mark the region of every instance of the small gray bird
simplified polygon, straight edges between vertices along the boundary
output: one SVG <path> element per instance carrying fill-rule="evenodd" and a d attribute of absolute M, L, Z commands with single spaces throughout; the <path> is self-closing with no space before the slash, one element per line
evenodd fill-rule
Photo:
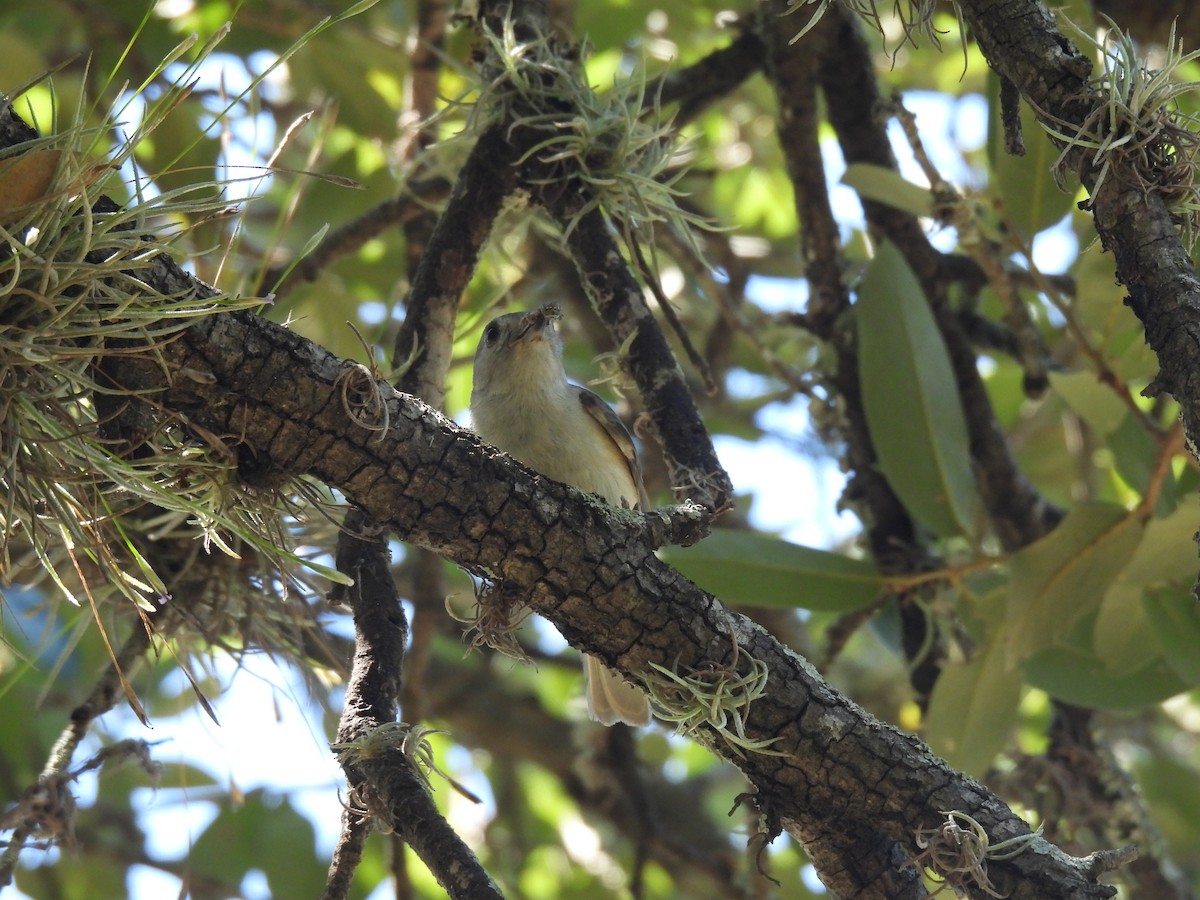
<path fill-rule="evenodd" d="M 545 476 L 594 494 L 619 507 L 648 507 L 632 438 L 612 409 L 595 393 L 567 381 L 562 359 L 562 343 L 554 323 L 561 315 L 557 306 L 547 304 L 536 311 L 501 315 L 486 326 L 474 357 L 473 387 L 470 406 L 474 429 L 484 439 Z M 619 721 L 632 725 L 648 725 L 651 715 L 645 694 L 590 655 L 584 655 L 589 716 L 607 726 Z"/>

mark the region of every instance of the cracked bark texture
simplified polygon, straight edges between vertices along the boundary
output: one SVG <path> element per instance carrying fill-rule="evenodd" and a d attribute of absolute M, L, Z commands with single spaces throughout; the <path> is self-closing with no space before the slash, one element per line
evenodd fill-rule
<path fill-rule="evenodd" d="M 878 831 L 915 855 L 914 831 L 937 824 L 946 808 L 970 811 L 996 842 L 1028 831 L 1026 825 L 983 787 L 948 768 L 918 740 L 883 724 L 826 685 L 807 662 L 658 560 L 652 551 L 663 537 L 659 515 L 613 509 L 564 485 L 540 479 L 414 398 L 378 384 L 389 405 L 391 425 L 386 433 L 365 431 L 343 405 L 338 381 L 346 367 L 326 351 L 279 326 L 247 314 L 226 314 L 202 321 L 162 349 L 172 377 L 155 399 L 215 434 L 236 436 L 283 476 L 308 474 L 343 492 L 349 501 L 401 537 L 517 589 L 573 643 L 637 680 L 645 681 L 651 661 L 669 661 L 680 673 L 734 660 L 734 644 L 766 665 L 771 675 L 766 691 L 750 708 L 745 730 L 749 739 L 773 740 L 770 754 L 736 752 L 710 729 L 698 736 L 744 772 L 758 790 L 757 803 L 797 836 L 856 846 L 870 856 L 870 843 L 855 840 Z M 1017 897 L 1111 897 L 1111 889 L 1094 884 L 1085 865 L 1038 841 L 1036 850 L 991 867 L 993 880 Z M 858 896 L 888 896 L 878 884 Z M 136 375 L 153 378 L 150 365 Z"/>
<path fill-rule="evenodd" d="M 806 662 L 657 560 L 652 551 L 666 538 L 680 539 L 692 517 L 615 511 L 562 485 L 547 482 L 500 456 L 420 402 L 378 384 L 389 405 L 391 427 L 383 434 L 363 430 L 343 404 L 339 383 L 347 369 L 340 360 L 284 329 L 249 315 L 231 314 L 202 321 L 163 348 L 166 372 L 147 359 L 123 358 L 115 365 L 122 384 L 150 391 L 165 410 L 245 448 L 279 477 L 313 476 L 342 491 L 353 504 L 403 538 L 519 589 L 571 642 L 637 679 L 646 680 L 652 660 L 683 671 L 732 662 L 737 648 L 763 662 L 772 674 L 766 691 L 750 710 L 745 730 L 751 739 L 774 739 L 770 754 L 738 754 L 711 729 L 700 736 L 750 777 L 767 820 L 777 820 L 814 850 L 814 859 L 842 867 L 861 888 L 857 896 L 898 896 L 894 870 L 904 854 L 915 855 L 914 831 L 937 824 L 946 808 L 970 812 L 997 842 L 1028 830 L 997 798 L 932 757 L 920 742 L 881 723 L 826 686 Z M 1164 361 L 1164 386 L 1183 401 L 1194 387 L 1191 375 L 1169 372 L 1167 363 L 1191 345 L 1197 286 L 1185 278 L 1168 215 L 1155 198 L 1135 197 L 1111 181 L 1096 199 L 1097 224 L 1131 284 L 1131 305 L 1147 325 L 1147 336 Z M 963 3 L 988 57 L 1028 98 L 1059 117 L 1087 115 L 1086 66 L 1031 3 Z M 1038 841 L 1031 852 L 992 866 L 991 877 L 1011 897 L 1104 897 L 1113 892 L 1097 884 L 1088 861 L 1073 860 Z M 596 242 L 576 246 L 576 263 L 593 288 L 593 298 L 614 335 L 644 340 L 632 295 L 641 292 L 623 267 L 613 268 L 612 243 Z M 203 290 L 165 260 L 145 277 L 160 278 L 165 290 Z M 661 348 L 649 345 L 632 353 L 635 372 L 654 372 Z M 685 429 L 673 441 L 682 448 L 694 436 Z M 659 404 L 665 417 L 675 401 L 669 396 Z M 654 380 L 642 378 L 652 406 Z"/>

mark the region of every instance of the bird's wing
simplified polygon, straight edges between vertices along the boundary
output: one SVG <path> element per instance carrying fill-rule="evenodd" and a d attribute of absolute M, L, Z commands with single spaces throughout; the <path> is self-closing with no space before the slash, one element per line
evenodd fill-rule
<path fill-rule="evenodd" d="M 637 458 L 636 449 L 631 436 L 618 416 L 604 400 L 592 391 L 573 384 L 582 407 L 602 428 L 626 462 L 632 479 L 636 487 L 638 498 L 638 508 L 645 510 L 650 509 Z"/>

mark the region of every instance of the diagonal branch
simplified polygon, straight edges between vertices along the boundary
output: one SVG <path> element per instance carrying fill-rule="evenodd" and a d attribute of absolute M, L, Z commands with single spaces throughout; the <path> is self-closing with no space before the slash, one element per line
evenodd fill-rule
<path fill-rule="evenodd" d="M 567 236 L 567 246 L 592 305 L 619 345 L 628 345 L 626 360 L 640 391 L 658 441 L 662 445 L 672 485 L 681 499 L 690 498 L 711 511 L 719 512 L 731 505 L 733 485 L 716 455 L 711 438 L 699 414 L 679 364 L 644 299 L 641 286 L 626 263 L 601 212 L 594 210 L 584 214 Z M 571 211 L 555 200 L 550 202 L 551 210 L 562 223 L 572 218 Z"/>
<path fill-rule="evenodd" d="M 1067 152 L 1064 163 L 1093 194 L 1091 201 L 1095 225 L 1105 248 L 1114 253 L 1118 278 L 1129 291 L 1128 304 L 1145 327 L 1146 341 L 1157 355 L 1161 371 L 1152 389 L 1167 391 L 1180 403 L 1185 430 L 1193 451 L 1200 438 L 1200 366 L 1196 365 L 1195 347 L 1200 336 L 1200 281 L 1162 194 L 1139 187 L 1139 179 L 1121 171 L 1121 162 L 1114 159 L 1114 170 L 1096 190 L 1097 175 L 1090 154 L 1078 146 Z M 1014 84 L 1042 121 L 1057 130 L 1082 129 L 1090 113 L 1105 100 L 1088 81 L 1092 65 L 1059 30 L 1052 14 L 1037 0 L 961 0 L 959 5 L 975 39 L 993 69 Z"/>
<path fill-rule="evenodd" d="M 404 539 L 437 551 L 463 567 L 500 579 L 529 598 L 531 606 L 554 623 L 569 641 L 645 684 L 653 661 L 682 675 L 753 658 L 770 676 L 760 696 L 742 712 L 745 740 L 768 742 L 769 753 L 740 750 L 709 722 L 694 735 L 745 772 L 776 819 L 798 834 L 836 827 L 877 829 L 915 855 L 917 829 L 936 827 L 944 809 L 964 810 L 983 826 L 994 843 L 1029 831 L 1000 800 L 933 757 L 921 742 L 881 723 L 827 686 L 807 663 L 748 620 L 731 612 L 654 556 L 653 524 L 658 516 L 614 509 L 564 485 L 539 478 L 421 403 L 380 383 L 378 389 L 389 405 L 391 425 L 386 432 L 367 431 L 342 405 L 337 383 L 343 367 L 331 354 L 281 327 L 244 313 L 206 318 L 162 350 L 172 381 L 160 383 L 159 402 L 214 434 L 238 434 L 282 475 L 308 474 L 342 491 L 351 502 Z M 993 881 L 1011 884 L 1013 897 L 1111 897 L 1111 889 L 1096 884 L 1085 865 L 1038 841 L 1038 851 L 993 865 Z"/>

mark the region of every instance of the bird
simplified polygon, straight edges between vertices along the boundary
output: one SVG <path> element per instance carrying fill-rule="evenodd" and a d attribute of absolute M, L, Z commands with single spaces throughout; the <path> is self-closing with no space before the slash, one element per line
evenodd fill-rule
<path fill-rule="evenodd" d="M 649 508 L 633 439 L 615 412 L 596 393 L 568 381 L 564 367 L 562 341 L 555 323 L 562 316 L 558 305 L 546 304 L 533 311 L 508 313 L 494 319 L 484 328 L 474 358 L 470 410 L 473 429 L 481 438 L 544 476 L 599 496 L 614 506 Z M 621 722 L 634 726 L 650 724 L 650 709 L 646 694 L 589 654 L 584 654 L 587 707 L 590 718 L 608 726 Z"/>

